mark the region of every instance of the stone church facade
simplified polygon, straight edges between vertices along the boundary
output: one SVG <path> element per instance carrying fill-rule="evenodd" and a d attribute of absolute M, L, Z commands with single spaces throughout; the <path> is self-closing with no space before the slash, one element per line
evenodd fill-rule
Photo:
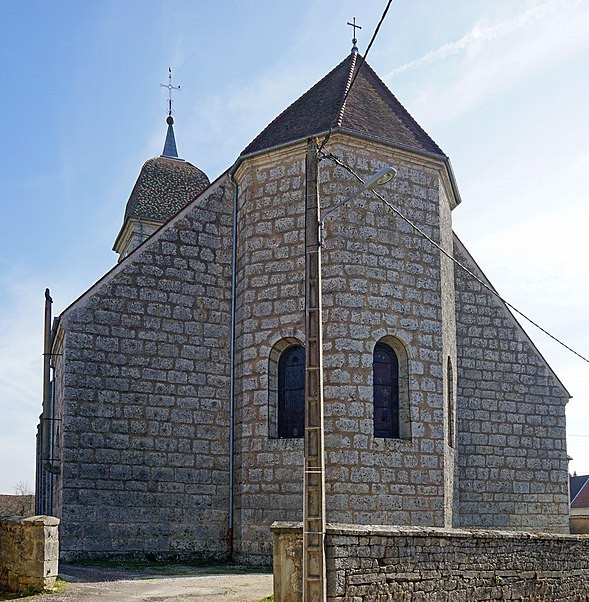
<path fill-rule="evenodd" d="M 135 237 L 139 223 L 125 222 L 118 238 L 120 262 L 55 320 L 51 334 L 52 370 L 51 440 L 54 493 L 36 502 L 60 517 L 63 559 L 106 557 L 225 557 L 230 550 L 237 559 L 266 564 L 271 559 L 271 522 L 302 519 L 303 443 L 296 412 L 298 389 L 290 387 L 286 358 L 304 345 L 304 255 L 305 157 L 308 137 L 330 134 L 324 150 L 327 157 L 319 162 L 319 193 L 324 210 L 356 191 L 359 184 L 343 164 L 365 179 L 386 164 L 397 168 L 397 177 L 382 188 L 383 197 L 481 280 L 474 279 L 369 192 L 339 209 L 327 220 L 323 257 L 323 289 L 326 500 L 328 522 L 515 529 L 566 533 L 568 529 L 568 472 L 565 433 L 565 406 L 569 395 L 505 305 L 479 282 L 490 283 L 452 231 L 451 211 L 461 202 L 448 159 L 365 63 L 343 103 L 360 58 L 355 52 L 275 119 L 242 153 L 230 169 L 209 185 L 200 169 L 184 175 L 200 190 L 155 222 L 154 233 L 143 242 Z M 393 403 L 382 410 L 377 402 L 379 350 L 394 361 Z M 50 478 L 40 458 L 38 482 Z"/>

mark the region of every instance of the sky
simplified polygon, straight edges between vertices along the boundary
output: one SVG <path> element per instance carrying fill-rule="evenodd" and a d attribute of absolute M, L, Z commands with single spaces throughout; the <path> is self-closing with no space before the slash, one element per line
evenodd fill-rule
<path fill-rule="evenodd" d="M 4 93 L 0 95 L 1 125 L 0 363 L 0 493 L 13 493 L 18 481 L 34 485 L 35 430 L 41 409 L 42 343 L 44 289 L 50 287 L 57 315 L 117 262 L 111 247 L 122 223 L 125 205 L 144 160 L 162 153 L 165 131 L 168 66 L 181 90 L 174 95 L 175 129 L 179 155 L 206 171 L 211 181 L 231 166 L 241 151 L 273 118 L 346 57 L 351 47 L 352 29 L 345 24 L 356 16 L 359 52 L 364 53 L 384 9 L 386 0 L 216 0 L 103 0 L 94 2 L 30 0 L 24 3 L 1 0 L 0 55 Z M 366 60 L 451 160 L 463 202 L 453 211 L 454 229 L 502 296 L 568 345 L 589 359 L 589 254 L 587 250 L 589 142 L 589 2 L 582 0 L 394 0 Z M 573 397 L 567 405 L 569 470 L 589 475 L 589 364 L 523 321 L 519 320 Z"/>

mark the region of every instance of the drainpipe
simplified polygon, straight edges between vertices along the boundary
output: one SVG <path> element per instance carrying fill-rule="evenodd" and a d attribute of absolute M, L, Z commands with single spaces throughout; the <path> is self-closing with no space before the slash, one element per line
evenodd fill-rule
<path fill-rule="evenodd" d="M 229 176 L 233 186 L 233 223 L 232 246 L 232 269 L 231 292 L 231 323 L 230 346 L 230 422 L 229 426 L 230 430 L 229 441 L 229 504 L 228 541 L 227 557 L 230 562 L 233 556 L 233 525 L 234 503 L 234 423 L 235 401 L 235 342 L 236 320 L 236 268 L 237 246 L 237 218 L 238 186 L 230 172 Z"/>
<path fill-rule="evenodd" d="M 50 473 L 55 474 L 59 474 L 60 470 L 53 462 L 51 446 L 51 442 L 53 430 L 54 407 L 51 380 L 50 364 L 53 338 L 51 329 L 52 309 L 52 300 L 49 289 L 45 289 L 44 340 L 43 367 L 43 408 L 41 422 L 41 454 L 42 466 Z"/>

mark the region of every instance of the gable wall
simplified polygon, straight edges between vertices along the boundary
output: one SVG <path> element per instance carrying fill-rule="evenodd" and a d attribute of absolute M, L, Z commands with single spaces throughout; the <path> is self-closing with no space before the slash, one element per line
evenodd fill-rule
<path fill-rule="evenodd" d="M 442 322 L 439 253 L 373 197 L 366 195 L 342 208 L 327 221 L 323 265 L 324 370 L 327 520 L 363 524 L 402 524 L 443 525 L 447 522 L 446 485 L 444 481 L 445 437 L 443 361 L 445 357 Z M 242 558 L 257 560 L 270 555 L 269 525 L 275 520 L 300 520 L 302 515 L 303 439 L 271 439 L 268 427 L 268 370 L 271 348 L 282 338 L 297 338 L 304 342 L 304 168 L 305 144 L 246 160 L 235 175 L 239 185 L 237 288 L 237 349 L 236 480 L 240 493 L 236 502 L 237 549 Z M 381 192 L 434 237 L 439 238 L 440 180 L 437 167 L 429 163 L 369 142 L 334 136 L 328 150 L 336 153 L 365 178 L 387 163 L 399 168 L 399 176 Z M 373 437 L 372 382 L 372 354 L 377 340 L 392 335 L 404 343 L 409 357 L 409 392 L 411 404 L 412 440 L 381 439 Z M 357 182 L 346 172 L 327 160 L 320 162 L 320 195 L 325 208 L 357 190 Z"/>
<path fill-rule="evenodd" d="M 171 556 L 189 554 L 224 556 L 227 546 L 228 504 L 229 350 L 232 214 L 231 187 L 225 179 L 213 186 L 207 196 L 183 212 L 64 313 L 61 326 L 65 330 L 63 388 L 60 404 L 63 417 L 61 540 L 63 558 L 134 556 Z"/>
<path fill-rule="evenodd" d="M 457 266 L 455 270 L 457 308 L 458 380 L 458 426 L 459 504 L 460 526 L 557 532 L 568 533 L 568 468 L 565 431 L 565 407 L 568 395 L 514 319 L 501 302 Z M 486 282 L 484 277 L 460 242 L 455 240 L 456 258 Z"/>

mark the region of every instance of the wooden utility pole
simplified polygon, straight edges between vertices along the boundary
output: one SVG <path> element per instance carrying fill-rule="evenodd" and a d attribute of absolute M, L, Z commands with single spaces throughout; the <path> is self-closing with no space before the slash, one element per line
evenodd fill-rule
<path fill-rule="evenodd" d="M 319 241 L 320 204 L 318 190 L 318 159 L 317 140 L 313 137 L 307 141 L 306 168 L 305 229 L 305 284 L 306 314 L 305 319 L 306 333 L 305 423 L 304 462 L 303 555 L 303 602 L 326 602 L 326 570 L 324 541 L 325 537 L 325 487 L 324 454 L 323 385 L 321 275 L 321 249 Z"/>

